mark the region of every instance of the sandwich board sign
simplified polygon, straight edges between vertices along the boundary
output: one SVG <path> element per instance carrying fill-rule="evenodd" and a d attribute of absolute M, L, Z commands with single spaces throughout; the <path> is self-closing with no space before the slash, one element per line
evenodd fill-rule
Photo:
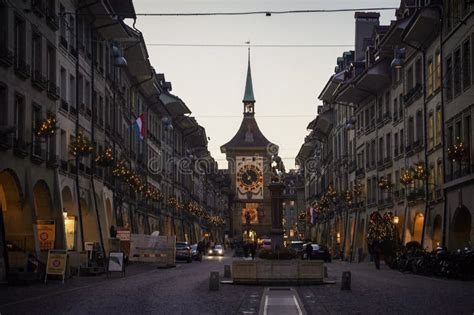
<path fill-rule="evenodd" d="M 48 251 L 48 256 L 47 265 L 45 279 L 45 284 L 47 281 L 48 275 L 53 275 L 58 276 L 58 275 L 62 277 L 62 281 L 64 284 L 66 270 L 67 258 L 67 250 L 59 250 L 53 249 Z"/>
<path fill-rule="evenodd" d="M 108 274 L 107 272 L 108 277 L 111 272 L 121 272 L 123 277 L 125 274 L 124 253 L 125 252 L 110 252 L 109 255 L 107 270 Z"/>

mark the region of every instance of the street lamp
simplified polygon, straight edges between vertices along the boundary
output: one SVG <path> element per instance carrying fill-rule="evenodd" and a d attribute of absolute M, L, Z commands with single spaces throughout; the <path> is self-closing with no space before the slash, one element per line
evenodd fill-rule
<path fill-rule="evenodd" d="M 394 216 L 393 219 L 393 223 L 395 224 L 399 224 L 399 217 L 398 216 Z"/>
<path fill-rule="evenodd" d="M 395 69 L 401 69 L 403 65 L 406 56 L 406 52 L 405 48 L 400 48 L 396 47 L 394 50 L 394 58 L 391 63 L 391 67 Z"/>

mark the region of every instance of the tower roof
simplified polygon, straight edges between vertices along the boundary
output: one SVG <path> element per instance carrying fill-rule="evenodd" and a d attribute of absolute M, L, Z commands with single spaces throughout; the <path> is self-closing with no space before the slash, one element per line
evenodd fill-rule
<path fill-rule="evenodd" d="M 254 116 L 244 116 L 241 125 L 239 129 L 235 135 L 230 141 L 225 144 L 221 146 L 221 152 L 224 153 L 229 149 L 237 149 L 260 148 L 266 148 L 272 144 L 262 133 L 259 128 Z"/>
<path fill-rule="evenodd" d="M 254 104 L 255 100 L 253 90 L 252 78 L 251 74 L 250 57 L 250 49 L 249 47 L 248 54 L 248 65 L 247 74 L 246 83 L 243 101 L 245 103 L 249 102 L 253 102 Z"/>

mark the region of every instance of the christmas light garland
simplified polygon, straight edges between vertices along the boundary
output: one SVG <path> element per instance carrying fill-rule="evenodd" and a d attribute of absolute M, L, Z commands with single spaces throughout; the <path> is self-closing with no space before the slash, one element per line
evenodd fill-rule
<path fill-rule="evenodd" d="M 448 147 L 448 158 L 452 160 L 454 162 L 459 162 L 463 160 L 466 154 L 466 150 L 464 142 L 458 137 L 456 139 L 456 143 L 453 144 Z"/>
<path fill-rule="evenodd" d="M 90 140 L 85 136 L 80 131 L 74 141 L 70 144 L 70 152 L 73 156 L 77 157 L 78 156 L 84 156 L 89 154 L 93 152 L 94 149 Z"/>
<path fill-rule="evenodd" d="M 114 161 L 112 148 L 108 147 L 107 147 L 102 154 L 97 155 L 95 159 L 95 161 L 97 164 L 97 165 L 106 167 L 108 166 L 112 166 Z"/>
<path fill-rule="evenodd" d="M 412 176 L 413 170 L 411 169 L 407 169 L 402 172 L 400 176 L 400 182 L 404 185 L 410 185 L 413 181 L 413 174 Z"/>
<path fill-rule="evenodd" d="M 49 115 L 47 118 L 41 121 L 37 124 L 35 132 L 38 137 L 48 137 L 54 135 L 56 128 L 57 128 L 56 123 L 56 119 L 55 115 Z"/>

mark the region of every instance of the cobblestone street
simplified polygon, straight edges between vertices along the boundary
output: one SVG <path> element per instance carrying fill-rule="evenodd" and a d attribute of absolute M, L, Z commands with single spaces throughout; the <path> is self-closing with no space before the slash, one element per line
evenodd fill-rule
<path fill-rule="evenodd" d="M 224 257 L 205 257 L 202 263 L 178 263 L 177 267 L 172 269 L 157 269 L 149 265 L 133 265 L 128 267 L 126 278 L 121 278 L 117 275 L 107 280 L 105 276 L 72 278 L 63 285 L 57 282 L 26 286 L 4 287 L 0 288 L 0 314 L 100 314 L 107 313 L 132 314 L 258 314 L 264 287 L 221 284 L 219 291 L 209 291 L 209 271 L 219 271 L 222 277 L 225 264 L 230 264 L 232 260 L 229 254 Z M 313 286 L 304 286 L 296 288 L 307 314 L 472 314 L 474 310 L 474 282 L 466 282 L 424 277 L 391 270 L 384 266 L 378 271 L 369 263 L 352 264 L 336 261 L 327 265 L 329 278 L 336 280 L 336 284 Z M 347 270 L 352 272 L 352 291 L 340 291 L 340 280 L 342 272 Z"/>

